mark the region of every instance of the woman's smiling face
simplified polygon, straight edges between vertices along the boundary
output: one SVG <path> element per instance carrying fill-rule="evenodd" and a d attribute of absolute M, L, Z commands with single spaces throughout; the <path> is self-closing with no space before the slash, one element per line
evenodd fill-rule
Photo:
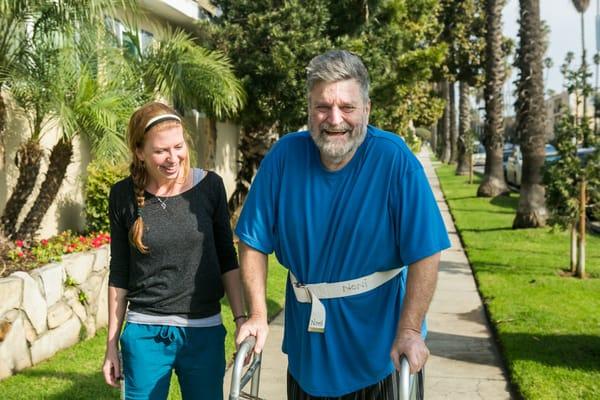
<path fill-rule="evenodd" d="M 144 145 L 136 150 L 136 154 L 139 160 L 143 161 L 150 179 L 158 183 L 167 183 L 177 179 L 184 173 L 183 168 L 185 160 L 188 158 L 188 149 L 184 137 L 183 129 L 181 124 L 171 121 L 171 122 L 160 124 L 151 128 L 145 135 Z"/>

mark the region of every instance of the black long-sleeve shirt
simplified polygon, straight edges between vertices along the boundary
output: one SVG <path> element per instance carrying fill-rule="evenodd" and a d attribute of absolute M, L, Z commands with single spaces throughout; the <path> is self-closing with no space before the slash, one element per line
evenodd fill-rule
<path fill-rule="evenodd" d="M 233 244 L 224 186 L 220 176 L 210 171 L 206 177 L 187 191 L 164 200 L 165 209 L 154 195 L 145 192 L 145 205 L 142 209 L 144 225 L 143 243 L 150 249 L 145 255 L 129 242 L 128 233 L 135 219 L 136 211 L 133 180 L 129 177 L 115 184 L 111 189 L 109 201 L 109 213 L 111 232 L 111 252 L 109 286 L 128 289 L 129 310 L 151 315 L 176 315 L 191 318 L 203 318 L 220 312 L 220 300 L 225 293 L 220 275 L 238 267 L 237 256 Z"/>

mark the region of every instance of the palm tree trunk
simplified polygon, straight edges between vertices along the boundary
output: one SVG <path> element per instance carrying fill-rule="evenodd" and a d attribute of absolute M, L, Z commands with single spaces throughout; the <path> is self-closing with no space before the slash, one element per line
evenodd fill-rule
<path fill-rule="evenodd" d="M 214 170 L 216 165 L 216 158 L 217 136 L 217 122 L 215 118 L 208 118 L 208 130 L 206 146 L 205 151 L 205 168 L 208 170 Z"/>
<path fill-rule="evenodd" d="M 543 66 L 542 62 L 543 50 L 540 44 L 542 36 L 540 15 L 539 0 L 520 0 L 520 47 L 517 53 L 517 65 L 521 71 L 517 89 L 516 114 L 517 131 L 521 139 L 521 150 L 523 155 L 521 188 L 519 202 L 516 215 L 513 224 L 513 228 L 528 228 L 546 226 L 547 212 L 545 204 L 545 187 L 542 181 L 542 170 L 545 158 L 545 131 L 544 126 L 545 110 L 543 90 Z"/>
<path fill-rule="evenodd" d="M 504 52 L 502 48 L 502 11 L 504 4 L 504 0 L 486 0 L 485 4 L 486 12 L 486 24 L 485 67 L 486 77 L 484 91 L 486 115 L 484 130 L 484 144 L 486 148 L 486 160 L 483 178 L 476 195 L 482 197 L 494 197 L 508 192 L 508 188 L 504 177 L 502 161 L 503 139 L 503 119 L 502 114 L 503 110 L 502 89 L 505 77 L 504 64 Z"/>
<path fill-rule="evenodd" d="M 583 87 L 583 112 L 582 119 L 583 123 L 588 123 L 587 118 L 587 97 L 586 93 L 587 79 L 587 64 L 586 57 L 585 36 L 584 13 L 582 12 L 580 13 L 581 19 L 581 34 L 582 56 L 582 61 L 581 68 L 583 72 L 582 76 L 583 82 L 582 89 Z M 588 146 L 587 139 L 587 134 L 584 138 L 584 146 Z"/>
<path fill-rule="evenodd" d="M 49 208 L 55 200 L 66 173 L 67 168 L 71 161 L 73 153 L 73 146 L 71 140 L 60 139 L 52 149 L 50 156 L 48 169 L 46 173 L 46 177 L 41 186 L 39 192 L 33 205 L 19 229 L 16 235 L 17 239 L 28 239 L 33 238 L 40 226 L 43 218 Z"/>
<path fill-rule="evenodd" d="M 431 149 L 435 155 L 436 153 L 437 155 L 438 135 L 438 123 L 436 122 L 432 124 L 430 128 L 431 132 Z M 432 83 L 432 91 L 437 94 L 438 94 L 437 87 L 436 83 Z"/>
<path fill-rule="evenodd" d="M 438 123 L 436 122 L 432 124 L 430 128 L 431 132 L 431 149 L 434 153 L 438 153 L 436 152 L 438 140 Z"/>
<path fill-rule="evenodd" d="M 450 118 L 450 103 L 449 88 L 449 84 L 447 80 L 443 80 L 441 84 L 441 89 L 442 97 L 445 101 L 444 112 L 442 118 L 441 130 L 442 142 L 441 161 L 444 163 L 449 163 L 451 155 Z"/>
<path fill-rule="evenodd" d="M 443 127 L 444 119 L 442 114 L 442 117 L 437 121 L 436 125 L 437 141 L 437 145 L 435 151 L 436 154 L 438 159 L 440 160 L 442 159 L 443 151 L 444 136 L 443 133 L 444 128 Z"/>
<path fill-rule="evenodd" d="M 452 81 L 449 81 L 449 103 L 450 111 L 449 115 L 450 141 L 450 157 L 448 162 L 452 164 L 456 162 L 457 156 L 457 140 L 458 136 L 456 112 L 456 101 L 455 90 L 456 82 Z"/>
<path fill-rule="evenodd" d="M 468 83 L 464 81 L 460 81 L 459 86 L 459 129 L 457 143 L 457 164 L 456 175 L 469 175 L 470 165 L 469 159 L 471 156 L 471 152 L 467 150 L 470 149 L 470 137 L 469 133 L 470 125 L 470 110 L 468 94 L 469 96 L 469 87 Z"/>
<path fill-rule="evenodd" d="M 4 133 L 6 128 L 7 112 L 6 106 L 2 92 L 2 83 L 0 83 L 0 171 L 4 171 L 5 167 L 5 146 Z"/>
<path fill-rule="evenodd" d="M 17 182 L 9 199 L 6 204 L 2 217 L 0 218 L 0 222 L 4 235 L 10 239 L 14 239 L 17 228 L 17 222 L 23 207 L 34 189 L 38 176 L 43 155 L 43 151 L 38 142 L 31 139 L 22 144 L 16 154 L 15 161 L 19 171 Z"/>

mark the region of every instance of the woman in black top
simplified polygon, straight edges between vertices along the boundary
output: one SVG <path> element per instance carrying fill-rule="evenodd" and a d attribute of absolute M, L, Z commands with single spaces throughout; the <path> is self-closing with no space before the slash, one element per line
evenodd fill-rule
<path fill-rule="evenodd" d="M 111 254 L 109 284 L 109 327 L 103 372 L 107 384 L 118 387 L 120 379 L 124 379 L 125 399 L 167 399 L 172 369 L 177 373 L 183 398 L 222 399 L 225 330 L 220 316 L 220 300 L 226 292 L 236 323 L 236 330 L 246 318 L 243 309 L 237 258 L 233 244 L 223 182 L 215 173 L 190 167 L 188 144 L 180 118 L 174 110 L 164 104 L 155 102 L 143 106 L 131 116 L 128 131 L 128 144 L 132 157 L 130 176 L 112 186 L 109 202 L 111 233 Z M 119 342 L 123 359 L 119 365 Z M 125 318 L 128 322 L 121 334 L 121 328 Z"/>

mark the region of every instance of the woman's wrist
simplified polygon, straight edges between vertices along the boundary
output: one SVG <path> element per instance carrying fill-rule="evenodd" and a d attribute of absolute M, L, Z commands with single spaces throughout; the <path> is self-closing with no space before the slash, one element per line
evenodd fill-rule
<path fill-rule="evenodd" d="M 236 322 L 237 322 L 243 319 L 243 320 L 247 320 L 248 319 L 248 315 L 246 314 L 240 314 L 236 316 L 234 316 L 233 321 Z"/>

